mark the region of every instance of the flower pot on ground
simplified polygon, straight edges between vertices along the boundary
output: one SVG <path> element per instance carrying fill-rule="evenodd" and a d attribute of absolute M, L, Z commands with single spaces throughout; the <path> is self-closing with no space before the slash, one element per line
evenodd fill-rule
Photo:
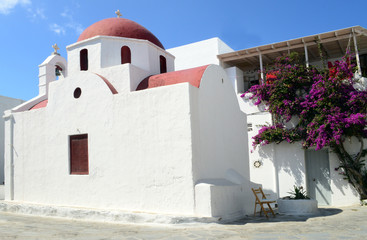
<path fill-rule="evenodd" d="M 316 200 L 310 199 L 297 199 L 299 200 L 291 199 L 279 199 L 277 200 L 278 206 L 278 211 L 280 214 L 293 215 L 318 214 L 318 203 Z"/>
<path fill-rule="evenodd" d="M 311 199 L 307 196 L 305 191 L 304 191 L 302 186 L 298 187 L 294 186 L 294 190 L 291 192 L 291 196 L 280 199 L 277 200 L 278 206 L 278 212 L 281 214 L 294 215 L 298 215 L 317 214 L 318 212 L 318 202 L 315 200 Z"/>

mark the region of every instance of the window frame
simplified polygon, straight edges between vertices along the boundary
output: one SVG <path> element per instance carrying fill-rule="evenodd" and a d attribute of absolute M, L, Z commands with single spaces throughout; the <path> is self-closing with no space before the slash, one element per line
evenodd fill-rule
<path fill-rule="evenodd" d="M 69 135 L 69 174 L 72 175 L 89 175 L 89 146 L 88 148 L 89 143 L 88 138 L 88 134 L 80 134 L 76 135 Z M 76 159 L 74 158 L 79 156 L 72 154 L 74 153 L 73 149 L 76 147 L 79 147 L 84 144 L 86 149 L 83 149 L 86 156 L 86 160 L 84 159 Z M 80 146 L 74 146 L 73 143 L 77 143 L 73 141 L 77 139 L 87 141 L 83 143 L 79 142 Z M 78 166 L 79 168 L 80 169 L 76 170 Z M 84 166 L 79 166 L 81 165 L 86 165 Z"/>
<path fill-rule="evenodd" d="M 122 45 L 120 52 L 121 50 L 121 64 L 123 64 L 130 63 L 131 65 L 131 50 L 128 46 L 124 45 L 123 47 Z"/>
<path fill-rule="evenodd" d="M 165 57 L 162 55 L 161 54 L 159 58 L 160 66 L 160 71 L 161 75 L 163 73 L 167 73 L 167 64 L 166 57 Z"/>
<path fill-rule="evenodd" d="M 88 49 L 84 48 L 85 49 L 80 50 L 80 70 L 83 71 L 87 71 L 89 67 L 88 58 Z"/>

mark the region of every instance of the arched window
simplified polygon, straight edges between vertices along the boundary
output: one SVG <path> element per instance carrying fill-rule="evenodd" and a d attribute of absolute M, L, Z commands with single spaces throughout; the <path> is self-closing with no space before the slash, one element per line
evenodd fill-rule
<path fill-rule="evenodd" d="M 166 58 L 164 56 L 160 55 L 160 73 L 166 73 L 167 71 Z"/>
<path fill-rule="evenodd" d="M 80 52 L 80 69 L 81 71 L 85 71 L 88 70 L 88 50 L 86 49 L 82 49 Z"/>
<path fill-rule="evenodd" d="M 130 63 L 131 63 L 131 52 L 129 47 L 127 46 L 123 46 L 121 49 L 121 64 Z"/>

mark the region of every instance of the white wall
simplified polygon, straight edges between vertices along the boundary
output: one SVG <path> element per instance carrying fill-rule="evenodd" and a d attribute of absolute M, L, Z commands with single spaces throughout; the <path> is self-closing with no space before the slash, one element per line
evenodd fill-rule
<path fill-rule="evenodd" d="M 300 142 L 289 144 L 291 143 L 284 142 L 274 145 L 275 155 L 274 161 L 275 161 L 276 172 L 278 173 L 278 192 L 279 197 L 290 196 L 289 192 L 291 192 L 294 188 L 294 186 L 302 186 L 306 189 L 306 174 L 305 157 L 305 153 Z"/>
<path fill-rule="evenodd" d="M 271 122 L 271 115 L 267 112 L 259 112 L 254 114 L 248 115 L 248 123 L 252 123 L 252 129 L 254 130 L 249 132 L 249 143 L 251 152 L 250 155 L 250 179 L 251 181 L 262 185 L 266 193 L 272 194 L 273 198 L 288 196 L 294 185 L 299 186 L 307 187 L 306 175 L 305 156 L 304 150 L 300 142 L 290 144 L 285 142 L 278 144 L 271 144 L 263 146 L 257 146 L 256 149 L 251 148 L 252 142 L 252 137 L 257 134 L 261 126 Z M 351 185 L 335 170 L 339 165 L 339 161 L 336 155 L 329 150 L 330 177 L 331 195 L 331 206 L 343 206 L 357 204 L 359 201 L 358 195 Z M 358 152 L 359 144 L 354 138 L 350 143 L 346 143 L 346 149 L 351 153 Z M 252 165 L 257 160 L 262 162 L 261 168 L 256 168 Z"/>
<path fill-rule="evenodd" d="M 353 204 L 359 204 L 359 195 L 354 189 L 347 181 L 348 180 L 343 179 L 343 175 L 339 174 L 342 171 L 337 171 L 334 169 L 340 166 L 338 158 L 336 154 L 329 150 L 330 174 L 331 180 L 332 202 L 333 206 L 345 206 Z M 349 143 L 348 139 L 344 145 L 346 150 L 351 154 L 359 153 L 360 144 L 356 138 L 351 138 Z M 364 146 L 367 146 L 367 141 L 364 139 Z"/>
<path fill-rule="evenodd" d="M 8 110 L 24 102 L 23 100 L 19 99 L 9 98 L 11 97 L 0 96 L 0 111 L 1 115 L 0 120 L 0 184 L 3 184 L 4 180 L 4 122 L 3 115 L 5 110 Z"/>
<path fill-rule="evenodd" d="M 95 37 L 90 39 L 86 40 L 67 46 L 67 52 L 68 70 L 70 75 L 72 75 L 78 72 L 80 72 L 80 52 L 83 48 L 88 50 L 88 70 L 96 70 L 101 68 L 101 40 L 99 37 Z"/>
<path fill-rule="evenodd" d="M 233 216 L 253 211 L 253 202 L 251 188 L 251 184 L 249 180 L 247 135 L 246 124 L 246 115 L 240 111 L 236 96 L 233 90 L 232 85 L 225 73 L 223 69 L 218 66 L 210 65 L 203 74 L 199 89 L 192 87 L 190 88 L 191 96 L 192 113 L 193 155 L 193 167 L 194 181 L 196 185 L 197 212 L 203 214 L 208 214 L 208 209 L 205 211 L 199 207 L 204 206 L 208 207 L 208 203 L 199 206 L 200 200 L 197 196 L 201 197 L 206 196 L 211 202 L 210 214 L 219 215 L 225 213 Z"/>
<path fill-rule="evenodd" d="M 51 84 L 49 102 L 46 108 L 19 113 L 14 113 L 15 126 L 14 133 L 14 164 L 14 200 L 55 205 L 76 206 L 167 213 L 194 214 L 194 197 L 192 177 L 190 116 L 188 83 L 129 93 L 113 95 L 100 78 L 88 72 L 81 72 L 80 74 Z M 68 137 L 73 134 L 88 133 L 89 149 L 89 175 L 69 175 Z M 82 93 L 80 99 L 74 99 L 73 92 L 76 87 L 81 87 Z M 9 200 L 9 194 L 5 197 Z"/>
<path fill-rule="evenodd" d="M 186 83 L 154 88 L 135 92 L 124 92 L 114 95 L 102 79 L 96 75 L 87 71 L 83 71 L 50 84 L 49 101 L 46 108 L 12 114 L 14 124 L 13 143 L 14 149 L 8 149 L 9 153 L 13 152 L 14 174 L 12 178 L 10 154 L 7 159 L 8 177 L 14 179 L 14 187 L 6 185 L 6 199 L 43 204 L 87 207 L 190 215 L 232 217 L 251 212 L 254 200 L 250 190 L 251 184 L 249 179 L 247 137 L 245 116 L 240 110 L 230 82 L 223 69 L 218 66 L 209 66 L 204 73 L 199 89 Z M 88 133 L 89 175 L 69 175 L 69 135 Z M 81 88 L 81 97 L 76 100 L 72 95 L 77 87 Z M 209 205 L 210 211 L 204 211 Z"/>
<path fill-rule="evenodd" d="M 231 68 L 226 68 L 225 70 L 228 76 L 228 77 L 232 83 L 232 85 L 235 91 L 235 93 L 243 93 L 244 91 L 244 76 L 243 71 L 236 67 L 229 67 Z"/>
<path fill-rule="evenodd" d="M 248 133 L 249 152 L 249 159 L 250 179 L 251 181 L 262 185 L 263 189 L 266 194 L 271 194 L 271 198 L 276 198 L 278 190 L 277 189 L 277 178 L 275 166 L 275 150 L 273 144 L 262 146 L 258 146 L 255 148 L 252 146 L 253 138 L 258 132 L 261 127 L 266 124 L 271 123 L 271 115 L 267 112 L 262 112 L 262 113 L 250 115 L 247 116 L 247 125 L 252 124 L 251 128 Z M 255 161 L 260 161 L 261 165 L 258 169 L 254 165 Z"/>
<path fill-rule="evenodd" d="M 200 153 L 194 175 L 196 180 L 208 178 L 225 178 L 227 168 L 233 168 L 246 178 L 249 174 L 247 165 L 248 159 L 247 133 L 246 128 L 246 115 L 240 111 L 236 96 L 233 91 L 231 83 L 223 70 L 219 66 L 211 65 L 205 71 L 202 78 L 199 89 L 191 88 L 192 91 L 197 91 L 198 96 L 196 101 L 198 105 L 196 108 L 197 120 L 193 121 L 194 124 L 198 124 L 197 131 L 193 130 L 195 139 L 200 139 L 199 149 Z"/>
<path fill-rule="evenodd" d="M 235 51 L 232 49 L 221 40 L 218 38 L 212 38 L 210 39 L 201 41 L 181 46 L 175 48 L 167 49 L 167 51 L 176 57 L 175 62 L 175 69 L 178 70 L 186 69 L 206 65 L 211 64 L 215 64 L 220 65 L 220 61 L 217 57 L 218 54 L 229 53 Z"/>
<path fill-rule="evenodd" d="M 116 78 L 121 79 L 124 77 L 122 73 L 114 70 L 111 71 L 103 69 L 115 68 L 121 65 L 121 46 L 129 46 L 131 53 L 131 65 L 133 65 L 147 74 L 145 77 L 151 75 L 160 74 L 160 62 L 159 60 L 160 54 L 166 58 L 168 72 L 174 71 L 174 56 L 146 40 L 133 39 L 127 38 L 103 36 L 98 36 L 96 37 L 72 44 L 67 47 L 68 53 L 69 73 L 74 74 L 80 72 L 80 60 L 79 55 L 81 50 L 85 48 L 88 49 L 88 70 L 97 73 L 109 71 L 110 75 L 103 75 L 114 80 L 108 80 L 112 82 L 116 82 Z"/>
<path fill-rule="evenodd" d="M 260 114 L 260 115 L 268 113 L 269 112 L 265 111 L 266 107 L 264 104 L 256 105 L 253 103 L 257 100 L 255 99 L 250 100 L 249 97 L 252 94 L 246 94 L 245 98 L 240 96 L 243 95 L 239 93 L 238 92 L 237 97 L 241 110 L 249 116 L 250 115 L 255 115 Z M 271 119 L 267 119 L 268 123 L 272 123 Z M 261 121 L 259 124 L 263 124 Z"/>

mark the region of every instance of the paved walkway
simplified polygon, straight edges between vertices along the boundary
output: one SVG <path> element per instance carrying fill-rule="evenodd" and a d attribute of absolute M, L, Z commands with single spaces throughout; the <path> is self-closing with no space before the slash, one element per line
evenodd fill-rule
<path fill-rule="evenodd" d="M 249 217 L 230 224 L 207 224 L 203 223 L 170 225 L 114 224 L 72 220 L 56 218 L 40 217 L 9 213 L 0 212 L 0 240 L 15 239 L 20 239 L 24 240 L 33 239 L 47 240 L 60 239 L 90 240 L 139 239 L 257 239 L 366 239 L 367 233 L 367 207 L 356 206 L 337 209 L 335 208 L 322 208 L 319 216 L 309 217 L 304 216 L 296 217 L 281 215 L 268 220 L 264 217 Z"/>

